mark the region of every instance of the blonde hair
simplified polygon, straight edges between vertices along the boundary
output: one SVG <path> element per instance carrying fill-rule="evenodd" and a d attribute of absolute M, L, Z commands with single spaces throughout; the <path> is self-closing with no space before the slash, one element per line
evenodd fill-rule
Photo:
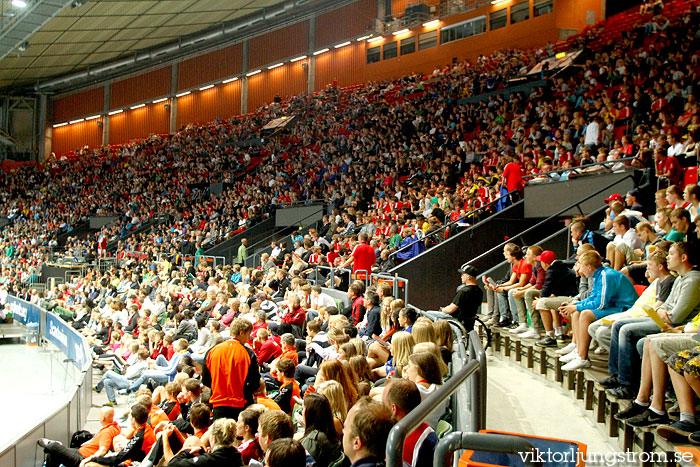
<path fill-rule="evenodd" d="M 342 329 L 345 325 L 349 323 L 347 317 L 343 315 L 337 314 L 339 315 L 334 315 L 329 317 L 328 321 L 329 329 L 335 328 L 339 328 Z"/>
<path fill-rule="evenodd" d="M 447 320 L 438 320 L 432 324 L 435 331 L 436 343 L 439 348 L 441 346 L 447 348 L 450 352 L 452 349 L 455 337 L 451 326 Z"/>
<path fill-rule="evenodd" d="M 391 305 L 394 300 L 393 297 L 388 296 L 383 299 L 381 306 L 381 310 L 380 319 L 382 329 L 388 329 L 391 327 L 390 318 L 392 312 Z"/>
<path fill-rule="evenodd" d="M 420 317 L 413 326 L 411 334 L 412 334 L 416 343 L 426 342 L 430 342 L 435 343 L 436 341 L 435 331 L 432 323 L 428 318 Z"/>
<path fill-rule="evenodd" d="M 211 427 L 212 436 L 216 446 L 226 447 L 227 446 L 231 446 L 235 440 L 236 434 L 236 420 L 225 418 L 215 420 Z"/>
<path fill-rule="evenodd" d="M 354 346 L 356 350 L 356 354 L 360 356 L 367 356 L 368 352 L 367 346 L 365 342 L 360 338 L 355 337 L 357 338 L 352 338 L 349 342 Z"/>
<path fill-rule="evenodd" d="M 416 344 L 413 350 L 413 354 L 424 352 L 430 353 L 436 356 L 438 360 L 438 364 L 440 373 L 443 378 L 448 374 L 449 370 L 448 366 L 445 363 L 439 348 L 435 343 L 429 342 L 422 342 Z"/>
<path fill-rule="evenodd" d="M 408 359 L 412 352 L 415 345 L 415 341 L 413 335 L 404 331 L 399 331 L 394 334 L 392 338 L 392 346 L 393 364 L 396 369 L 396 377 L 400 377 L 403 369 L 408 363 Z"/>
<path fill-rule="evenodd" d="M 401 299 L 396 299 L 391 302 L 390 308 L 391 307 L 392 312 L 401 310 L 405 305 L 404 301 Z"/>
<path fill-rule="evenodd" d="M 333 416 L 343 421 L 347 416 L 348 408 L 346 398 L 341 384 L 334 380 L 327 380 L 317 386 L 316 391 L 327 398 L 330 404 Z"/>
<path fill-rule="evenodd" d="M 578 260 L 581 265 L 594 266 L 592 267 L 598 268 L 602 263 L 602 258 L 600 254 L 595 250 L 591 250 L 586 252 L 580 256 Z"/>

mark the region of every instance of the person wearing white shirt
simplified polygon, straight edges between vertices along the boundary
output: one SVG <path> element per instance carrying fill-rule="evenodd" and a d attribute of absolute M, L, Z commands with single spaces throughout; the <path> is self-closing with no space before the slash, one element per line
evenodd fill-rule
<path fill-rule="evenodd" d="M 322 307 L 335 307 L 336 303 L 334 299 L 329 295 L 323 292 L 320 286 L 313 286 L 311 290 L 310 299 L 310 307 L 307 311 L 307 320 L 309 321 L 318 317 L 320 312 L 318 310 Z"/>
<path fill-rule="evenodd" d="M 598 146 L 600 139 L 600 126 L 599 124 L 600 118 L 596 116 L 586 127 L 585 133 L 584 146 Z"/>
<path fill-rule="evenodd" d="M 624 215 L 618 215 L 613 221 L 613 231 L 615 234 L 615 239 L 606 246 L 606 257 L 614 269 L 619 271 L 627 264 L 640 260 L 640 258 L 635 252 L 635 250 L 643 250 L 644 243 L 635 230 L 630 228 L 630 221 L 628 217 Z"/>
<path fill-rule="evenodd" d="M 670 157 L 675 157 L 679 156 L 683 154 L 684 150 L 683 144 L 679 142 L 675 135 L 671 134 L 668 139 L 669 146 L 666 154 Z"/>

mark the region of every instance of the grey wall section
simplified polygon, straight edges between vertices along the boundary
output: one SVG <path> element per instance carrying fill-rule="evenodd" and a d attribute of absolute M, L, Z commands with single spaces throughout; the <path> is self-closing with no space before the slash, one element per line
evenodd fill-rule
<path fill-rule="evenodd" d="M 313 205 L 311 206 L 289 207 L 290 208 L 277 209 L 275 215 L 275 223 L 277 227 L 285 227 L 295 225 L 297 225 L 303 218 L 305 225 L 312 224 L 322 219 L 324 211 L 324 205 Z"/>
<path fill-rule="evenodd" d="M 524 203 L 520 202 L 513 206 L 433 247 L 420 256 L 399 265 L 390 272 L 410 281 L 409 299 L 411 304 L 423 310 L 434 310 L 449 303 L 454 295 L 456 288 L 460 283 L 460 276 L 457 271 L 460 266 L 503 242 L 507 237 L 511 237 L 536 224 L 538 220 L 522 218 Z M 554 221 L 535 230 L 522 241 L 532 241 L 545 237 L 562 226 L 559 222 Z M 501 260 L 479 260 L 473 264 L 482 272 Z M 517 244 L 524 244 L 518 239 Z"/>
<path fill-rule="evenodd" d="M 90 229 L 98 229 L 115 221 L 119 218 L 118 217 L 112 216 L 91 216 L 90 219 Z"/>
<path fill-rule="evenodd" d="M 635 181 L 629 176 L 636 177 L 641 175 L 633 171 L 618 173 L 610 173 L 602 175 L 594 175 L 572 179 L 566 182 L 545 183 L 540 185 L 529 185 L 525 187 L 525 207 L 524 214 L 526 218 L 538 217 L 543 218 L 550 216 L 605 187 L 618 181 L 613 187 L 600 193 L 581 205 L 581 211 L 575 208 L 561 215 L 580 215 L 594 211 L 602 205 L 607 197 L 614 193 L 618 193 L 624 196 L 626 192 L 635 187 Z"/>
<path fill-rule="evenodd" d="M 261 239 L 271 234 L 274 230 L 274 220 L 270 218 L 252 226 L 239 234 L 206 251 L 204 255 L 211 256 L 225 256 L 228 265 L 236 254 L 243 238 L 248 239 L 248 245 L 252 245 L 256 243 Z"/>

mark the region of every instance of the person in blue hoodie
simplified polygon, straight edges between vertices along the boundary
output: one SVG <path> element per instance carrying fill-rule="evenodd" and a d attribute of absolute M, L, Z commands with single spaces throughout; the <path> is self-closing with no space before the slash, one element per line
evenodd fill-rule
<path fill-rule="evenodd" d="M 591 323 L 608 315 L 621 312 L 630 308 L 638 298 L 638 294 L 629 280 L 621 273 L 609 267 L 602 265 L 602 256 L 596 251 L 588 251 L 579 258 L 579 272 L 586 277 L 593 277 L 593 285 L 591 293 L 587 298 L 575 303 L 564 303 L 559 310 L 561 314 L 568 317 L 572 325 L 574 338 L 577 348 L 559 359 L 567 365 L 563 365 L 562 370 L 576 370 L 592 366 L 587 356 L 590 342 L 588 328 Z"/>

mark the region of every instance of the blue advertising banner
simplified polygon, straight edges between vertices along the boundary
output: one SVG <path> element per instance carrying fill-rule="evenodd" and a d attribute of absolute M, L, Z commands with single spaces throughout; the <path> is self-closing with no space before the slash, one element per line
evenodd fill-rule
<path fill-rule="evenodd" d="M 11 310 L 13 314 L 13 318 L 25 326 L 28 324 L 39 324 L 40 314 L 40 310 L 37 306 L 25 301 L 12 296 L 8 296 L 7 301 L 10 305 Z"/>
<path fill-rule="evenodd" d="M 46 322 L 45 337 L 67 356 L 73 363 L 77 367 L 81 369 L 88 358 L 86 346 L 83 345 L 83 337 L 59 317 L 52 313 L 47 313 L 46 318 Z"/>

